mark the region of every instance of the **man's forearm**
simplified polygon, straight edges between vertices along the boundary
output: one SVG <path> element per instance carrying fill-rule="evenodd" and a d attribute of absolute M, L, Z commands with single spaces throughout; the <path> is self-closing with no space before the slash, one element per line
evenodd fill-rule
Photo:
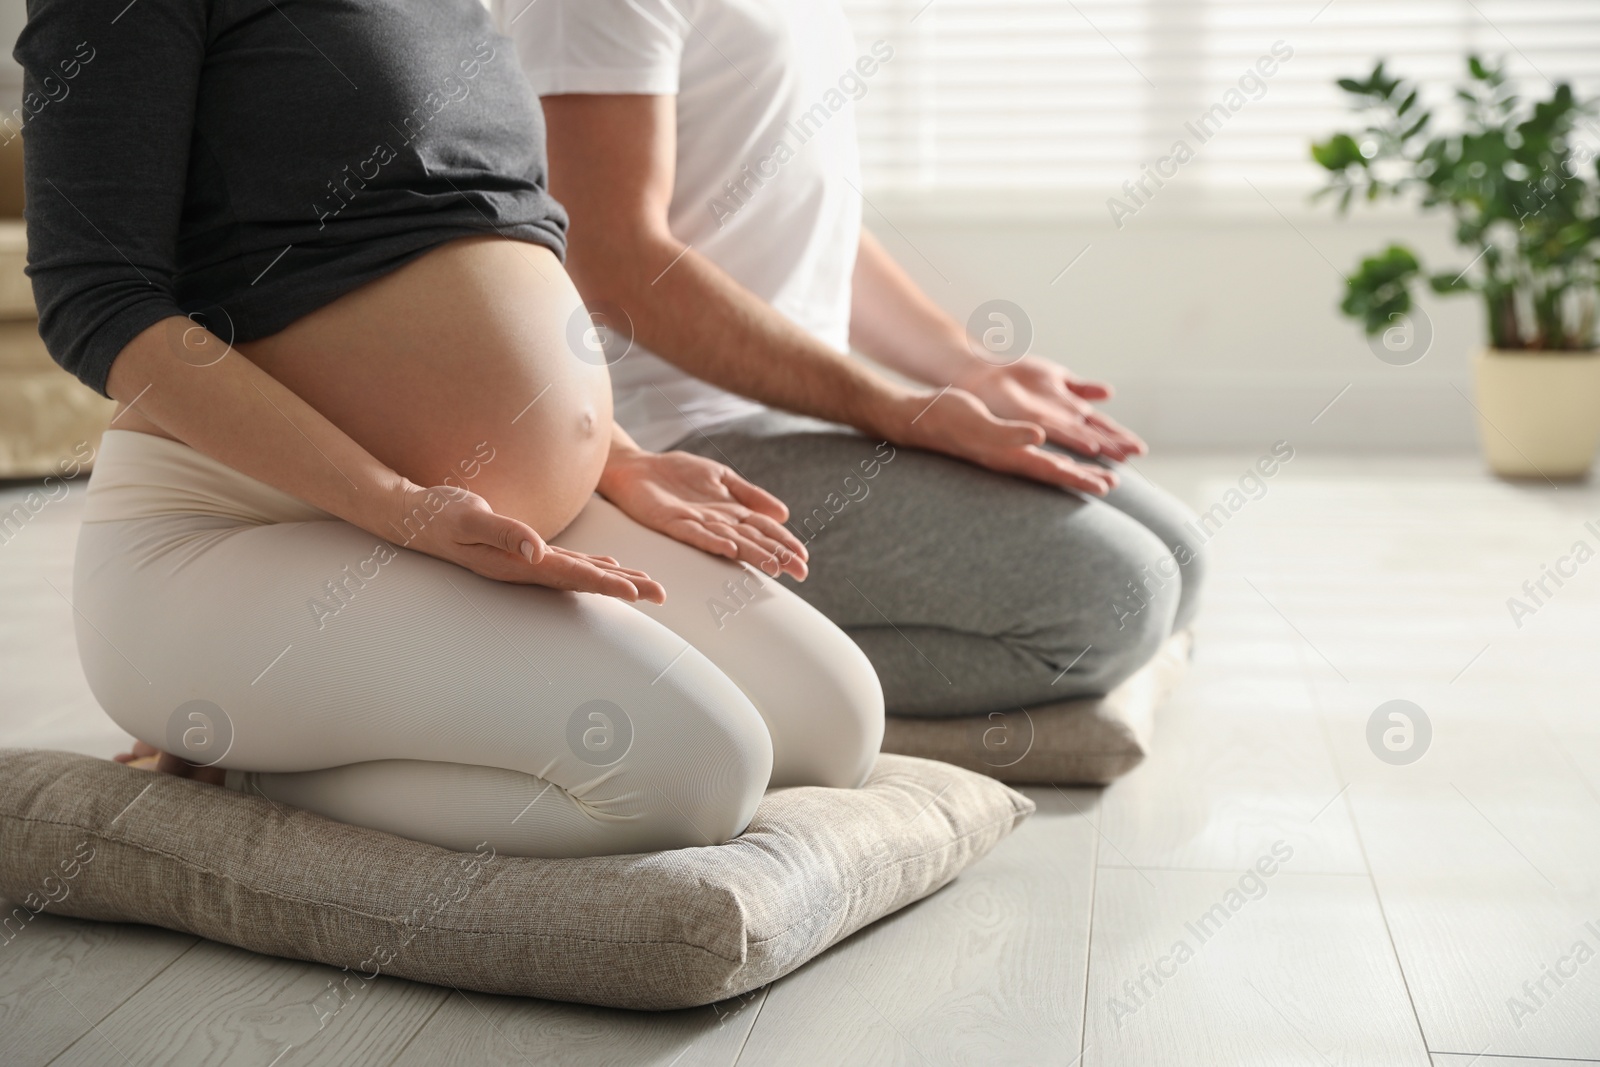
<path fill-rule="evenodd" d="M 611 441 L 605 465 L 596 488 L 601 495 L 609 498 L 608 483 L 631 464 L 650 455 L 646 450 L 639 446 L 620 424 L 612 422 Z"/>
<path fill-rule="evenodd" d="M 645 236 L 627 248 L 605 248 L 591 236 L 589 247 L 572 249 L 567 267 L 588 302 L 610 301 L 624 309 L 631 320 L 636 341 L 684 371 L 724 389 L 785 410 L 847 424 L 872 434 L 891 438 L 917 402 L 917 393 L 891 382 L 861 363 L 828 347 L 733 280 L 711 261 L 665 236 Z"/>
<path fill-rule="evenodd" d="M 913 379 L 937 387 L 960 384 L 966 375 L 985 364 L 970 348 L 964 328 L 934 302 L 913 281 L 870 232 L 862 230 L 853 276 L 850 338 L 853 346 L 879 363 Z"/>
<path fill-rule="evenodd" d="M 550 190 L 567 207 L 572 226 L 566 267 L 589 306 L 616 304 L 631 318 L 635 340 L 677 367 L 715 385 L 783 409 L 844 423 L 899 445 L 931 449 L 999 471 L 1071 488 L 1103 493 L 1104 476 L 1039 448 L 1045 436 L 1038 424 L 998 418 L 944 369 L 913 357 L 916 341 L 898 341 L 894 316 L 874 323 L 866 351 L 935 385 L 939 391 L 904 387 L 817 340 L 670 233 L 669 216 L 676 180 L 676 96 L 629 93 L 564 93 L 542 97 L 551 159 Z M 960 331 L 902 276 L 902 323 L 940 337 L 939 348 L 954 369 L 984 361 L 961 357 Z M 861 247 L 872 258 L 877 246 L 867 238 Z"/>

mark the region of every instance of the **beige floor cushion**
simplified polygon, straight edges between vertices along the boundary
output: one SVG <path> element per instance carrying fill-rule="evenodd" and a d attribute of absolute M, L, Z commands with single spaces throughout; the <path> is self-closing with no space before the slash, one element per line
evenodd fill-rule
<path fill-rule="evenodd" d="M 116 405 L 93 392 L 59 368 L 51 359 L 38 334 L 30 282 L 23 272 L 27 248 L 24 224 L 20 220 L 0 219 L 0 479 L 68 476 L 86 469 Z M 19 163 L 19 147 L 15 142 L 8 148 L 0 144 L 0 201 L 7 166 Z M 0 538 L 5 534 L 4 519 L 0 517 Z"/>
<path fill-rule="evenodd" d="M 0 219 L 0 320 L 33 320 L 36 316 L 30 280 L 24 273 L 27 259 L 27 247 L 25 225 L 20 219 Z"/>
<path fill-rule="evenodd" d="M 48 368 L 33 372 L 16 372 L 0 367 L 0 478 L 27 478 L 70 477 L 90 469 L 102 435 L 116 406 L 87 388 L 52 363 Z M 46 487 L 51 493 L 60 493 L 53 483 Z"/>
<path fill-rule="evenodd" d="M 16 135 L 9 126 L 0 126 L 0 215 L 20 219 L 23 214 L 25 200 L 24 196 L 22 138 Z"/>
<path fill-rule="evenodd" d="M 10 901 L 4 922 L 12 929 L 38 912 L 162 926 L 265 953 L 481 991 L 643 1009 L 681 1009 L 738 995 L 785 975 L 845 936 L 939 888 L 988 851 L 1034 809 L 1034 803 L 1000 783 L 941 763 L 883 755 L 866 786 L 856 790 L 797 788 L 768 794 L 745 835 L 725 845 L 621 857 L 545 860 L 453 852 L 333 821 L 260 798 L 71 753 L 0 748 L 0 895 Z"/>
<path fill-rule="evenodd" d="M 1072 701 L 987 715 L 931 719 L 889 716 L 882 751 L 944 761 L 1012 783 L 1107 784 L 1142 762 L 1151 744 L 1155 709 L 1182 677 L 1188 661 L 1191 639 L 1187 631 L 1172 636 L 1152 661 L 1104 698 Z"/>
<path fill-rule="evenodd" d="M 116 405 L 83 385 L 51 360 L 31 321 L 0 321 L 0 478 L 34 478 L 69 476 L 87 469 Z"/>

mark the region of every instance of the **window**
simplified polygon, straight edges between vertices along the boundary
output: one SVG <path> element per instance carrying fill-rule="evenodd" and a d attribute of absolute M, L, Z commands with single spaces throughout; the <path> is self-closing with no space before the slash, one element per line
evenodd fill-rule
<path fill-rule="evenodd" d="M 1535 94 L 1547 93 L 1551 82 L 1570 80 L 1581 97 L 1600 94 L 1600 2 L 1589 0 L 1064 0 L 843 0 L 863 47 L 881 38 L 896 49 L 857 108 L 868 191 L 910 194 L 1030 192 L 1099 205 L 1182 141 L 1194 155 L 1180 170 L 1184 195 L 1203 196 L 1260 189 L 1306 190 L 1321 183 L 1307 144 L 1351 123 L 1336 77 L 1366 74 L 1379 55 L 1389 59 L 1388 70 L 1424 84 L 1425 100 L 1448 111 L 1468 53 L 1507 59 L 1509 72 Z M 1590 124 L 1588 147 L 1600 147 L 1599 119 Z"/>

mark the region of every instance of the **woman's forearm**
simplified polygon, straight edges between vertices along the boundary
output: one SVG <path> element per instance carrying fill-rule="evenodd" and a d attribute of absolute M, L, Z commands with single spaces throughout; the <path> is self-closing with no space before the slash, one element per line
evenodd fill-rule
<path fill-rule="evenodd" d="M 126 346 L 111 367 L 107 391 L 125 407 L 201 453 L 377 535 L 393 540 L 405 540 L 406 492 L 416 486 L 385 465 L 305 401 L 238 352 L 187 319 L 174 316 L 148 328 Z"/>

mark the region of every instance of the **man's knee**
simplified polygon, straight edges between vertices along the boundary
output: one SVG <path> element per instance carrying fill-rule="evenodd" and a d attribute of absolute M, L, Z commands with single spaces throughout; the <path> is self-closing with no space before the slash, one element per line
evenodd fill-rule
<path fill-rule="evenodd" d="M 1189 628 L 1197 614 L 1208 570 L 1206 557 L 1201 549 L 1198 540 L 1186 537 L 1178 542 L 1173 549 L 1173 555 L 1180 567 L 1182 584 L 1180 601 L 1177 606 L 1173 626 L 1176 631 Z"/>
<path fill-rule="evenodd" d="M 1172 632 L 1182 594 L 1182 579 L 1177 576 L 1178 565 L 1169 553 L 1165 558 L 1174 572 L 1174 577 L 1153 582 L 1149 572 L 1142 568 L 1124 579 L 1122 587 L 1113 591 L 1105 610 L 1114 622 L 1102 630 L 1102 648 L 1080 680 L 1096 693 L 1108 692 L 1152 659 Z"/>
<path fill-rule="evenodd" d="M 1181 572 L 1180 593 L 1174 624 L 1175 629 L 1185 628 L 1191 623 L 1197 611 L 1206 570 L 1203 547 L 1207 528 L 1189 507 L 1166 491 L 1144 482 L 1132 498 L 1125 496 L 1114 505 L 1149 530 L 1167 546 Z"/>
<path fill-rule="evenodd" d="M 1079 565 L 1088 571 L 1078 575 L 1074 588 L 1077 595 L 1062 605 L 1065 614 L 1060 629 L 1063 639 L 1058 653 L 1071 680 L 1064 680 L 1075 695 L 1098 695 L 1109 691 L 1151 660 L 1171 633 L 1182 598 L 1186 573 L 1176 558 L 1152 533 L 1120 515 L 1110 535 Z"/>
<path fill-rule="evenodd" d="M 1116 629 L 1134 640 L 1170 626 L 1187 574 L 1174 554 L 1161 548 L 1145 559 L 1127 558 L 1115 560 L 1108 565 L 1106 574 L 1110 578 L 1106 606 L 1115 622 Z"/>

